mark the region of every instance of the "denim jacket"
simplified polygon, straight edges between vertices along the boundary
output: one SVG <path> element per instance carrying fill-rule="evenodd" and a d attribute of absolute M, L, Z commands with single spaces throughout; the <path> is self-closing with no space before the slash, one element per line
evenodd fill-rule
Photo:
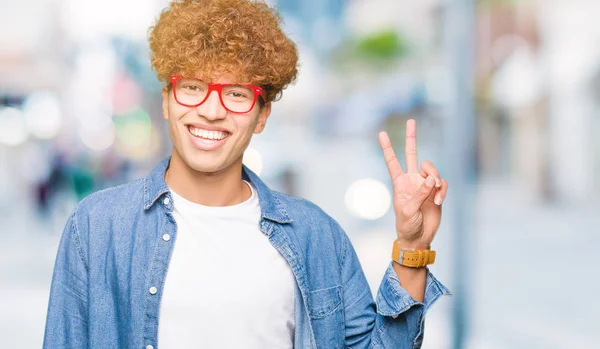
<path fill-rule="evenodd" d="M 173 199 L 163 176 L 171 159 L 167 157 L 157 165 L 147 177 L 93 193 L 78 203 L 66 223 L 57 254 L 51 288 L 44 340 L 44 349 L 121 348 L 156 349 L 161 296 L 170 258 L 178 234 L 173 214 Z M 352 244 L 339 224 L 313 203 L 269 189 L 254 173 L 244 166 L 242 177 L 257 188 L 261 213 L 259 228 L 287 261 L 296 279 L 294 348 L 420 348 L 423 337 L 425 312 L 438 297 L 449 292 L 428 270 L 424 303 L 415 301 L 401 285 L 390 261 L 375 302 Z M 202 348 L 202 338 L 197 342 Z"/>

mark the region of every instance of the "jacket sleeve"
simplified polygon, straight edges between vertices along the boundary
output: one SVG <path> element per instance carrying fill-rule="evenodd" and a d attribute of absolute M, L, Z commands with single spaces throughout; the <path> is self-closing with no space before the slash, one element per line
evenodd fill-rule
<path fill-rule="evenodd" d="M 435 278 L 428 269 L 426 283 L 424 302 L 415 301 L 412 297 L 401 285 L 391 262 L 388 266 L 378 291 L 376 303 L 373 299 L 370 289 L 355 251 L 347 236 L 343 232 L 342 257 L 342 276 L 344 284 L 345 328 L 345 348 L 375 348 L 416 349 L 421 347 L 424 333 L 424 321 L 425 313 L 440 296 L 450 294 L 450 291 Z"/>
<path fill-rule="evenodd" d="M 75 210 L 69 218 L 62 234 L 55 263 L 50 293 L 43 347 L 45 349 L 53 349 L 88 348 L 88 274 L 80 243 L 79 233 L 77 226 Z"/>

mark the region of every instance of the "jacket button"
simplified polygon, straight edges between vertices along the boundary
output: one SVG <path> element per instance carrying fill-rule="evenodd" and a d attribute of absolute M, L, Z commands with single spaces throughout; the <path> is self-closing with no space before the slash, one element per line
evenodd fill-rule
<path fill-rule="evenodd" d="M 164 204 L 167 205 L 169 204 L 170 200 L 167 196 L 163 201 Z"/>
<path fill-rule="evenodd" d="M 153 286 L 152 287 L 151 286 L 149 290 L 150 294 L 152 294 L 153 295 L 157 293 L 157 288 Z"/>
<path fill-rule="evenodd" d="M 163 240 L 168 242 L 170 239 L 171 238 L 169 234 L 164 234 L 162 237 Z"/>
<path fill-rule="evenodd" d="M 155 348 L 151 345 L 147 345 L 146 348 L 147 349 L 153 349 Z"/>

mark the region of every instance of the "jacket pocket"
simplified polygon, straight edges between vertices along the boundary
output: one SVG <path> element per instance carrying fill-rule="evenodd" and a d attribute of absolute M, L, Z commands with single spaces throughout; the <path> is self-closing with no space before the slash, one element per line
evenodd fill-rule
<path fill-rule="evenodd" d="M 344 335 L 345 331 L 344 324 L 344 310 L 342 298 L 342 286 L 335 286 L 309 292 L 308 297 L 308 307 L 311 326 L 314 334 L 316 345 L 318 349 L 335 349 L 344 347 Z"/>
<path fill-rule="evenodd" d="M 309 292 L 308 297 L 308 304 L 309 314 L 312 319 L 315 319 L 325 317 L 336 311 L 340 306 L 342 302 L 342 286 L 334 286 Z"/>

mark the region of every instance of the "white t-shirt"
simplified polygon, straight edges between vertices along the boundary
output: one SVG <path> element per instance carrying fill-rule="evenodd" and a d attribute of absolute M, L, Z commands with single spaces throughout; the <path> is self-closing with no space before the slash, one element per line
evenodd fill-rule
<path fill-rule="evenodd" d="M 282 348 L 293 348 L 294 334 L 294 296 L 295 282 L 293 274 L 286 260 L 270 243 L 267 236 L 259 230 L 260 209 L 258 197 L 254 187 L 247 182 L 253 193 L 248 200 L 237 205 L 221 207 L 209 207 L 188 201 L 171 190 L 174 206 L 173 214 L 177 225 L 177 235 L 164 286 L 159 318 L 158 349 L 196 348 L 245 348 L 249 349 Z"/>

